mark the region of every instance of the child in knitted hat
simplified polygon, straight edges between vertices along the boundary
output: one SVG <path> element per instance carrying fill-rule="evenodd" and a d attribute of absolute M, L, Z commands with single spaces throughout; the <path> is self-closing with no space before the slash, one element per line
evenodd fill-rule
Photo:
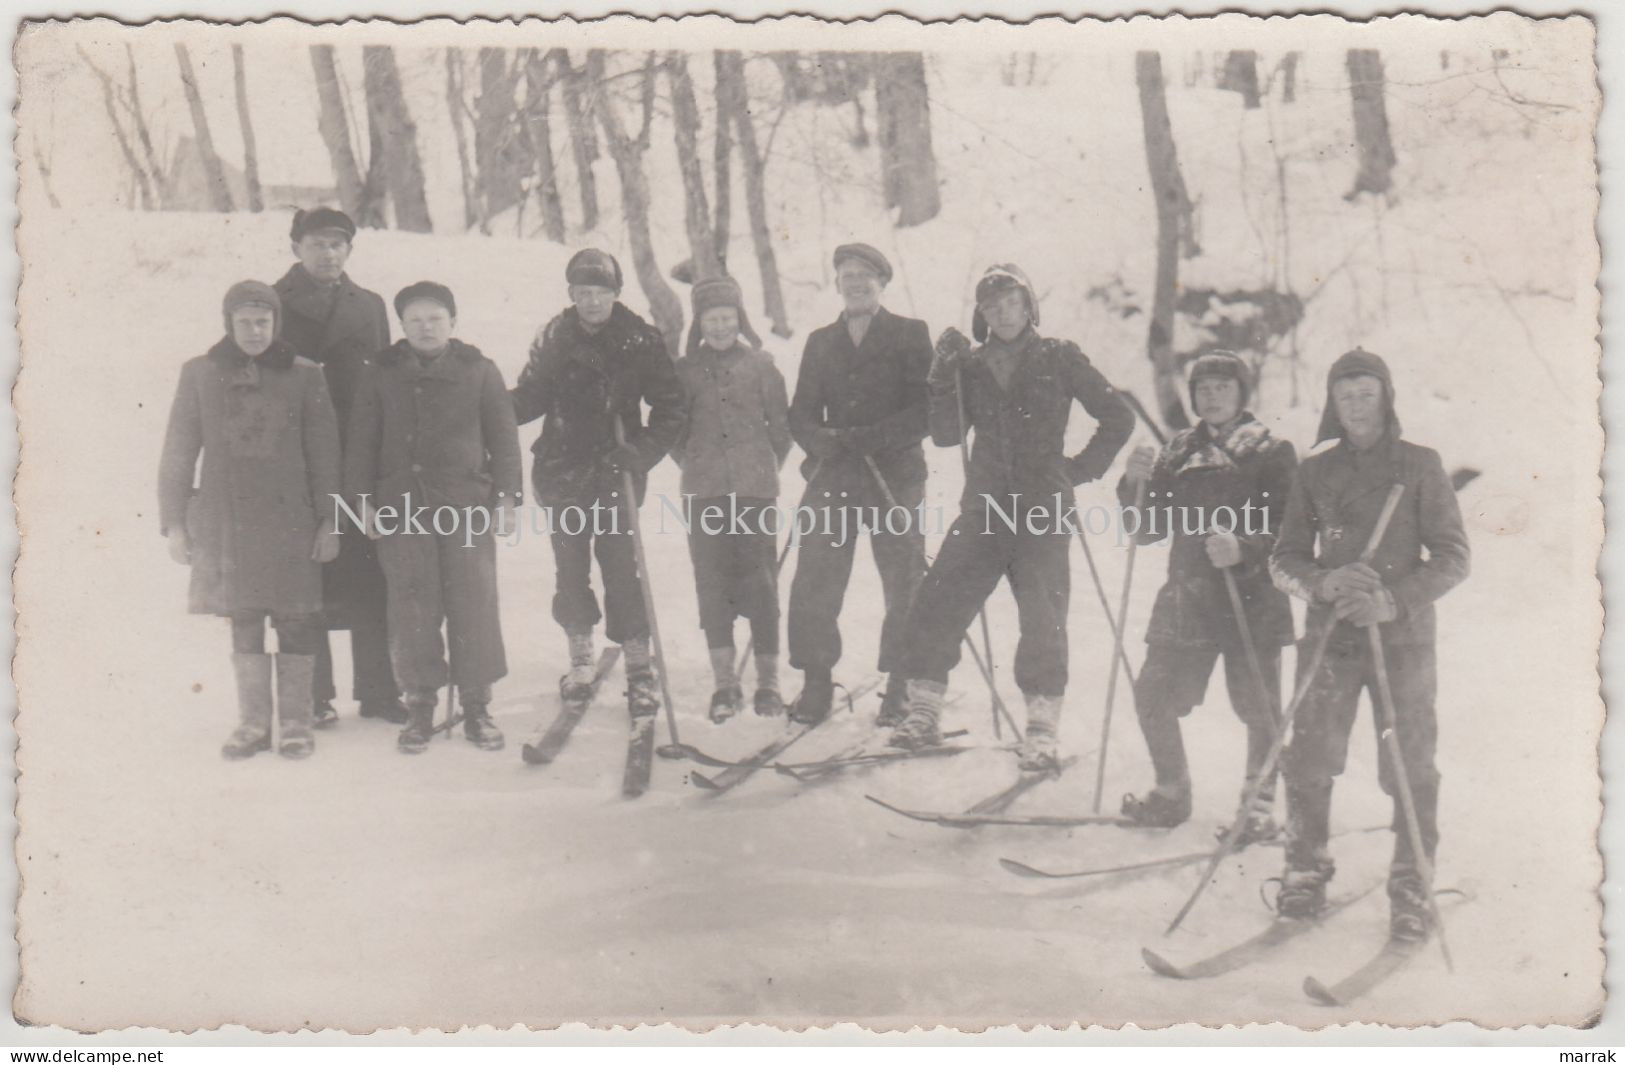
<path fill-rule="evenodd" d="M 340 448 L 337 423 L 321 367 L 298 356 L 280 335 L 282 304 L 272 287 L 253 280 L 233 284 L 223 302 L 226 335 L 206 353 L 185 363 L 169 417 L 159 475 L 160 521 L 172 558 L 191 567 L 189 611 L 230 617 L 240 723 L 221 750 L 225 757 L 238 760 L 271 748 L 273 705 L 281 725 L 279 753 L 293 759 L 312 754 L 312 680 L 322 596 L 321 566 L 339 553 L 332 499 L 339 489 Z M 278 655 L 265 654 L 265 620 L 278 632 Z"/>
<path fill-rule="evenodd" d="M 709 714 L 718 723 L 741 711 L 744 695 L 736 672 L 733 630 L 736 617 L 749 619 L 756 671 L 755 713 L 768 716 L 783 713 L 784 705 L 778 689 L 779 616 L 776 552 L 778 473 L 791 448 L 786 382 L 750 325 L 737 283 L 726 277 L 696 282 L 692 294 L 694 318 L 677 371 L 688 393 L 687 432 L 672 452 L 682 471 L 681 493 L 691 501 L 689 538 L 700 611 L 716 681 Z"/>

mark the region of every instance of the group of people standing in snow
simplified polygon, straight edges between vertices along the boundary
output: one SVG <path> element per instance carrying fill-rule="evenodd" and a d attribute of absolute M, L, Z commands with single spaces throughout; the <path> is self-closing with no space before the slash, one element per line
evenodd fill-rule
<path fill-rule="evenodd" d="M 392 301 L 404 338 L 392 344 L 385 303 L 343 271 L 357 231 L 343 212 L 324 208 L 296 214 L 290 239 L 297 262 L 276 285 L 240 281 L 225 293 L 225 338 L 183 367 L 162 456 L 159 517 L 173 557 L 191 566 L 190 609 L 230 617 L 240 720 L 222 752 L 235 759 L 271 749 L 274 705 L 280 754 L 304 758 L 337 714 L 327 630 L 349 628 L 359 714 L 400 724 L 399 749 L 419 753 L 432 739 L 441 688 L 458 689 L 465 737 L 484 750 L 505 745 L 488 709 L 492 684 L 507 672 L 499 615 L 495 540 L 514 524 L 523 496 L 518 426 L 543 420 L 533 451 L 533 502 L 545 508 L 609 509 L 620 522 L 549 526 L 557 578 L 551 610 L 569 645 L 561 698 L 581 703 L 597 688 L 596 627 L 624 654 L 629 714 L 651 717 L 662 704 L 633 532 L 651 468 L 671 454 L 691 506 L 760 512 L 777 506 L 782 464 L 800 446 L 807 505 L 918 511 L 926 495 L 925 441 L 962 450 L 966 478 L 958 516 L 928 565 L 923 528 L 876 523 L 868 532 L 885 599 L 876 667 L 887 676 L 875 725 L 900 749 L 938 744 L 947 682 L 969 627 L 1002 577 L 1008 580 L 1020 614 L 1014 674 L 1028 713 L 1018 758 L 1024 771 L 1052 771 L 1068 675 L 1069 525 L 1076 487 L 1105 476 L 1134 431 L 1134 410 L 1072 342 L 1043 336 L 1034 286 L 1012 265 L 991 266 L 975 286 L 974 340 L 949 327 L 933 346 L 927 325 L 882 306 L 892 264 L 871 245 L 843 244 L 832 256 L 842 313 L 807 338 L 793 393 L 748 321 L 739 286 L 726 276 L 696 281 L 685 351 L 674 361 L 660 333 L 621 302 L 622 270 L 607 252 L 584 249 L 565 268 L 569 306 L 540 329 L 511 392 L 494 363 L 458 337 L 455 296 L 436 281 L 408 285 Z M 1333 363 L 1319 440 L 1337 444 L 1302 461 L 1251 414 L 1252 370 L 1231 352 L 1208 352 L 1190 364 L 1189 395 L 1197 423 L 1159 448 L 1134 448 L 1116 492 L 1141 544 L 1171 538 L 1168 581 L 1158 592 L 1133 693 L 1156 780 L 1149 792 L 1124 798 L 1123 814 L 1139 825 L 1173 827 L 1191 817 L 1191 777 L 1180 731 L 1222 655 L 1231 705 L 1247 727 L 1248 840 L 1277 835 L 1272 750 L 1281 726 L 1280 649 L 1295 640 L 1289 594 L 1309 601 L 1308 632 L 1331 632 L 1323 662 L 1299 662 L 1300 704 L 1283 761 L 1288 835 L 1280 913 L 1309 917 L 1325 906 L 1330 787 L 1342 769 L 1360 690 L 1392 687 L 1398 741 L 1426 855 L 1413 854 L 1386 749 L 1380 779 L 1395 801 L 1396 844 L 1389 883 L 1395 934 L 1425 936 L 1436 819 L 1433 601 L 1466 576 L 1469 552 L 1451 485 L 1435 452 L 1401 440 L 1392 379 L 1383 360 L 1358 348 Z M 790 666 L 802 673 L 800 693 L 787 705 L 781 694 L 778 537 L 749 522 L 688 529 L 700 615 L 716 681 L 709 717 L 724 722 L 745 707 L 734 624 L 749 622 L 756 713 L 814 725 L 831 713 L 843 644 L 839 621 L 857 542 L 824 526 L 800 536 L 785 625 Z M 482 529 L 415 530 L 399 518 L 416 507 L 484 508 Z M 1063 445 L 1074 402 L 1095 424 L 1086 446 L 1069 456 Z M 1405 492 L 1374 550 L 1364 550 L 1394 484 Z M 1374 625 L 1386 652 L 1386 677 L 1365 637 Z M 1134 512 L 1172 507 L 1180 518 L 1159 524 Z M 1235 526 L 1244 507 L 1263 515 L 1261 528 Z M 278 654 L 265 653 L 266 621 L 277 630 Z M 590 582 L 597 557 L 603 606 Z"/>

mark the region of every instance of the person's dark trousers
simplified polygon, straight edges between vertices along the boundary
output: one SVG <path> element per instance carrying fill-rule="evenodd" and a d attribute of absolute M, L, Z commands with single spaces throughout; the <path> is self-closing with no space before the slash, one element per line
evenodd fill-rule
<path fill-rule="evenodd" d="M 727 497 L 696 499 L 691 508 L 689 547 L 694 570 L 701 626 L 710 647 L 732 647 L 734 619 L 744 617 L 750 622 L 754 651 L 758 654 L 777 654 L 779 647 L 779 607 L 777 594 L 775 500 L 756 497 L 739 497 L 732 505 Z M 730 521 L 737 514 L 737 524 Z"/>
<path fill-rule="evenodd" d="M 324 596 L 336 600 L 349 623 L 352 664 L 352 697 L 359 702 L 393 703 L 400 695 L 390 659 L 387 619 L 387 587 L 374 544 L 358 532 L 342 537 L 340 557 L 324 568 Z M 328 630 L 317 631 L 314 651 L 313 696 L 318 702 L 329 702 L 338 696 Z"/>
<path fill-rule="evenodd" d="M 551 616 L 566 632 L 591 630 L 603 619 L 607 639 L 618 644 L 649 635 L 649 625 L 638 577 L 630 513 L 622 506 L 617 513 L 618 497 L 601 499 L 596 513 L 589 504 L 554 507 L 551 540 L 555 558 L 556 584 Z M 591 585 L 591 559 L 596 556 L 605 593 L 602 612 Z M 595 534 L 595 513 L 599 531 Z"/>
<path fill-rule="evenodd" d="M 1380 787 L 1393 798 L 1394 870 L 1414 869 L 1415 864 L 1393 766 L 1381 735 L 1381 715 L 1376 709 L 1377 680 L 1368 641 L 1358 629 L 1335 637 L 1295 717 L 1292 738 L 1283 759 L 1283 773 L 1288 785 L 1289 825 L 1302 820 L 1291 811 L 1294 789 L 1303 789 L 1308 793 L 1330 789 L 1333 779 L 1344 771 L 1349 740 L 1363 690 L 1372 697 L 1372 720 L 1378 736 Z M 1440 776 L 1434 764 L 1437 739 L 1435 648 L 1430 644 L 1383 645 L 1394 703 L 1396 733 L 1415 805 L 1424 847 L 1431 862 L 1438 840 L 1436 815 Z M 1326 839 L 1326 826 L 1321 823 L 1303 823 L 1303 830 L 1314 840 Z M 1316 810 L 1317 822 L 1327 811 Z M 1289 840 L 1289 859 L 1294 851 Z"/>
<path fill-rule="evenodd" d="M 990 520 L 979 510 L 963 513 L 955 521 L 915 597 L 908 624 L 909 644 L 902 668 L 907 677 L 944 683 L 960 657 L 960 645 L 967 629 L 1001 578 L 1008 578 L 1017 604 L 1020 632 L 1013 672 L 1018 688 L 1027 695 L 1063 696 L 1068 682 L 1067 616 L 1070 586 L 1069 537 L 1061 532 L 1028 533 L 1023 519 L 1014 532 L 997 516 Z M 1047 519 L 1036 527 L 1050 528 Z"/>
<path fill-rule="evenodd" d="M 1188 771 L 1180 723 L 1203 700 L 1213 669 L 1222 651 L 1217 647 L 1183 647 L 1164 644 L 1151 644 L 1135 686 L 1136 711 L 1159 787 L 1172 788 L 1188 786 Z M 1246 777 L 1255 778 L 1273 743 L 1275 728 L 1273 723 L 1280 696 L 1280 648 L 1257 649 L 1266 687 L 1261 695 L 1243 649 L 1233 648 L 1223 651 L 1226 686 L 1232 708 L 1248 729 Z"/>
<path fill-rule="evenodd" d="M 881 520 L 868 536 L 880 578 L 886 614 L 880 635 L 877 669 L 888 674 L 902 667 L 910 608 L 926 569 L 923 531 L 919 526 L 919 506 L 925 484 L 890 484 L 899 507 L 909 509 L 905 523 L 901 515 L 893 519 L 892 532 L 885 526 L 888 505 L 867 471 L 848 491 L 844 541 L 838 506 L 809 489 L 806 504 L 817 516 L 816 529 L 800 538 L 790 600 L 787 633 L 791 667 L 800 670 L 832 670 L 843 655 L 839 620 L 859 538 L 857 508 L 861 508 L 865 522 L 871 522 L 877 507 Z M 824 507 L 831 506 L 833 515 L 826 526 Z"/>
<path fill-rule="evenodd" d="M 278 652 L 287 655 L 312 655 L 322 633 L 313 615 L 275 616 L 263 610 L 235 611 L 231 616 L 231 625 L 233 652 L 239 654 L 265 654 L 265 623 L 268 618 L 277 634 Z"/>

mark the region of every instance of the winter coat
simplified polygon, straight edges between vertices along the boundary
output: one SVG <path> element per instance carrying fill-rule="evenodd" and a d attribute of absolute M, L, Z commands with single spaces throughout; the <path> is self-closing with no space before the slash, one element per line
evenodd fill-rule
<path fill-rule="evenodd" d="M 273 286 L 282 301 L 282 336 L 298 354 L 319 364 L 323 368 L 332 402 L 340 421 L 341 438 L 347 428 L 350 411 L 364 364 L 390 344 L 389 318 L 385 303 L 379 295 L 356 285 L 346 274 L 341 276 L 328 303 L 320 287 L 297 262 Z"/>
<path fill-rule="evenodd" d="M 533 481 L 539 502 L 547 506 L 586 505 L 621 489 L 621 478 L 604 463 L 604 456 L 616 446 L 614 419 L 619 414 L 628 441 L 640 454 L 633 473 L 636 490 L 641 500 L 648 472 L 682 435 L 685 403 L 683 389 L 660 332 L 618 302 L 609 320 L 596 334 L 585 331 L 573 306 L 561 313 L 539 331 L 511 395 L 519 425 L 543 416 L 543 431 L 533 445 Z M 650 405 L 648 424 L 643 423 L 642 403 Z"/>
<path fill-rule="evenodd" d="M 940 447 L 958 446 L 970 429 L 975 428 L 961 509 L 981 509 L 985 497 L 1000 499 L 1019 493 L 1025 504 L 1051 506 L 1056 492 L 1061 494 L 1064 508 L 1072 505 L 1074 486 L 1102 477 L 1134 429 L 1132 410 L 1073 342 L 1040 336 L 1030 329 L 999 354 L 1010 359 L 1013 367 L 1006 386 L 1002 386 L 985 360 L 1001 342 L 995 340 L 972 351 L 960 371 L 967 425 L 960 424 L 958 392 L 951 377 L 931 387 L 929 408 L 932 439 Z M 1078 401 L 1098 424 L 1087 446 L 1076 456 L 1067 457 L 1062 449 L 1073 401 Z"/>
<path fill-rule="evenodd" d="M 926 379 L 933 356 L 928 328 L 923 321 L 901 317 L 881 308 L 874 315 L 860 345 L 853 345 L 844 315 L 811 333 L 806 341 L 788 419 L 793 438 L 808 454 L 801 471 L 810 479 L 816 467 L 820 484 L 868 492 L 873 479 L 863 458 L 871 456 L 894 493 L 901 499 L 920 497 L 927 476 L 922 441 L 927 432 L 928 397 Z M 812 454 L 815 432 L 822 428 L 858 430 L 848 436 L 841 453 L 820 463 Z"/>
<path fill-rule="evenodd" d="M 1136 543 L 1146 545 L 1171 537 L 1167 581 L 1158 593 L 1146 634 L 1146 643 L 1181 648 L 1236 650 L 1242 645 L 1222 571 L 1210 562 L 1205 547 L 1208 533 L 1232 526 L 1241 549 L 1242 561 L 1230 569 L 1242 599 L 1252 639 L 1258 648 L 1280 647 L 1293 642 L 1294 630 L 1289 600 L 1272 582 L 1267 562 L 1278 534 L 1298 459 L 1292 443 L 1274 437 L 1247 411 L 1221 442 L 1204 422 L 1178 433 L 1158 453 L 1147 487 L 1146 508 L 1135 527 L 1135 488 L 1125 475 L 1116 490 Z"/>
<path fill-rule="evenodd" d="M 676 363 L 687 399 L 685 436 L 671 451 L 682 471 L 681 493 L 701 499 L 733 495 L 774 499 L 779 493 L 779 470 L 791 450 L 786 383 L 770 355 L 739 341 L 731 350 L 719 353 L 702 344 Z"/>
<path fill-rule="evenodd" d="M 356 509 L 361 495 L 368 494 L 370 505 L 402 507 L 409 492 L 412 506 L 492 507 L 502 498 L 517 502 L 521 496 L 522 474 L 516 422 L 499 369 L 475 347 L 454 339 L 443 353 L 425 364 L 404 339 L 385 350 L 364 371 L 355 396 L 344 468 L 344 490 Z"/>
<path fill-rule="evenodd" d="M 163 532 L 184 526 L 191 544 L 190 612 L 222 615 L 258 609 L 280 616 L 310 615 L 322 609 L 321 566 L 311 558 L 319 524 L 333 515 L 333 494 L 339 490 L 339 438 L 335 415 L 321 370 L 280 339 L 257 358 L 249 358 L 228 336 L 183 366 L 165 437 L 159 475 L 160 524 Z M 199 452 L 203 457 L 200 477 L 194 482 Z"/>
<path fill-rule="evenodd" d="M 1386 438 L 1362 453 L 1344 440 L 1304 460 L 1289 495 L 1281 530 L 1270 560 L 1270 571 L 1278 588 L 1310 602 L 1306 630 L 1318 634 L 1333 617 L 1333 604 L 1320 600 L 1318 592 L 1326 571 L 1358 560 L 1372 532 L 1392 484 L 1403 483 L 1405 491 L 1371 563 L 1396 602 L 1398 617 L 1380 626 L 1384 642 L 1393 645 L 1432 644 L 1436 638 L 1433 601 L 1467 577 L 1470 566 L 1470 550 L 1453 487 L 1437 451 L 1404 441 L 1392 429 Z M 1365 639 L 1355 626 L 1343 625 L 1337 638 L 1341 643 Z"/>

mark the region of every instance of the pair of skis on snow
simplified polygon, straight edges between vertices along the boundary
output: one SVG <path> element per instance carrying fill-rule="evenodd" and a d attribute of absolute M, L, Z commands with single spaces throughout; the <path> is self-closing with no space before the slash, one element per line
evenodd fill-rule
<path fill-rule="evenodd" d="M 521 752 L 523 761 L 529 765 L 545 765 L 551 763 L 568 743 L 575 729 L 592 705 L 603 683 L 620 657 L 620 645 L 611 645 L 603 650 L 598 660 L 589 693 L 583 698 L 562 700 L 562 705 L 551 723 L 530 742 L 523 745 Z M 651 773 L 656 719 L 655 714 L 632 718 L 622 785 L 622 795 L 629 798 L 641 796 L 647 789 Z"/>
<path fill-rule="evenodd" d="M 936 812 L 900 807 L 872 795 L 865 796 L 871 803 L 910 819 L 946 827 L 969 828 L 991 825 L 1047 827 L 1073 827 L 1089 825 L 1114 825 L 1127 827 L 1134 824 L 1129 818 L 1116 815 L 1019 815 L 1006 812 L 1017 799 L 1035 787 L 1059 775 L 1077 761 L 1076 755 L 1064 758 L 1053 771 L 1020 771 L 1012 784 L 961 812 Z"/>

